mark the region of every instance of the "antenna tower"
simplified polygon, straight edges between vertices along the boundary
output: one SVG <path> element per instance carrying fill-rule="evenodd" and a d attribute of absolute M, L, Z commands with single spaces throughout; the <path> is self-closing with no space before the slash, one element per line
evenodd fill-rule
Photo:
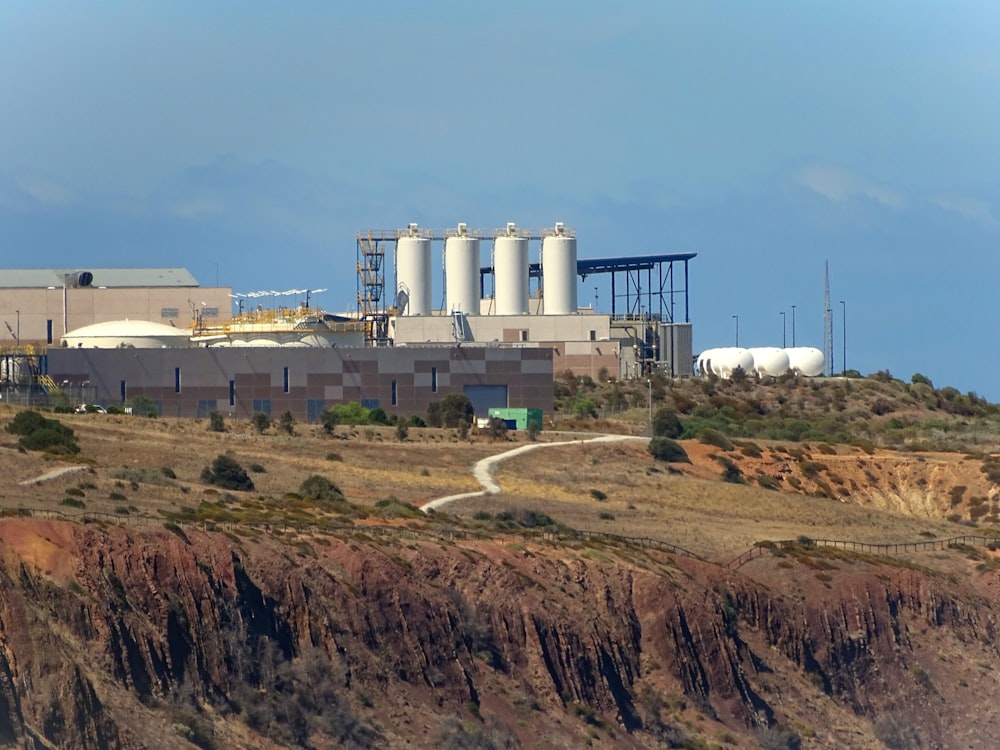
<path fill-rule="evenodd" d="M 825 261 L 824 322 L 824 355 L 826 374 L 828 377 L 833 375 L 834 369 L 833 329 L 832 314 L 830 298 L 829 267 L 829 261 Z"/>

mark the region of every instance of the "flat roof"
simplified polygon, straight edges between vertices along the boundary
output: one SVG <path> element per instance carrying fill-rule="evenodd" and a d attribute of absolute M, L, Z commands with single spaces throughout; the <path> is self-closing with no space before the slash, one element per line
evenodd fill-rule
<path fill-rule="evenodd" d="M 78 267 L 74 268 L 31 269 L 0 269 L 0 288 L 38 288 L 61 287 L 69 281 L 67 285 L 72 286 L 73 280 L 81 273 L 86 271 L 93 275 L 92 287 L 124 288 L 133 287 L 198 287 L 199 283 L 186 268 L 110 268 Z"/>

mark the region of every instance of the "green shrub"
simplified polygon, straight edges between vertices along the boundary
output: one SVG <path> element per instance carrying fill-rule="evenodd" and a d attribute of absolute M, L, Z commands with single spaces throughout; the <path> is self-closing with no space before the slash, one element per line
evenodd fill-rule
<path fill-rule="evenodd" d="M 218 455 L 210 466 L 203 469 L 201 476 L 203 482 L 229 490 L 242 491 L 250 491 L 254 490 L 254 484 L 244 468 L 229 455 Z"/>
<path fill-rule="evenodd" d="M 279 428 L 288 435 L 294 435 L 296 420 L 290 411 L 285 411 L 281 416 L 279 422 Z"/>
<path fill-rule="evenodd" d="M 209 413 L 209 431 L 218 432 L 225 432 L 226 430 L 224 416 L 218 411 L 214 410 Z"/>
<path fill-rule="evenodd" d="M 263 434 L 271 425 L 271 419 L 265 412 L 254 412 L 251 417 L 251 421 L 258 434 Z"/>
<path fill-rule="evenodd" d="M 691 462 L 684 448 L 676 441 L 672 439 L 664 437 L 655 437 L 650 440 L 648 447 L 648 451 L 655 459 L 671 463 L 676 463 L 680 462 L 687 463 Z"/>
<path fill-rule="evenodd" d="M 714 446 L 727 451 L 733 450 L 735 446 L 730 438 L 718 431 L 713 429 L 705 429 L 699 433 L 698 438 L 701 443 Z"/>
<path fill-rule="evenodd" d="M 250 472 L 257 473 L 266 473 L 265 467 L 260 464 L 255 462 L 250 464 L 248 468 Z"/>
<path fill-rule="evenodd" d="M 78 498 L 71 497 L 67 497 L 61 501 L 61 505 L 80 509 L 84 509 L 86 507 L 86 503 Z"/>
<path fill-rule="evenodd" d="M 18 413 L 6 428 L 7 432 L 20 436 L 18 443 L 25 450 L 43 451 L 55 454 L 74 454 L 79 453 L 80 449 L 74 438 L 74 431 L 57 420 L 47 418 L 34 410 L 26 410 Z"/>
<path fill-rule="evenodd" d="M 652 432 L 653 436 L 675 439 L 680 437 L 683 433 L 683 425 L 676 411 L 666 408 L 660 408 L 655 412 L 652 422 Z"/>
<path fill-rule="evenodd" d="M 312 475 L 301 483 L 298 493 L 301 497 L 317 501 L 343 501 L 345 498 L 337 485 L 327 478 L 320 475 Z"/>
<path fill-rule="evenodd" d="M 598 489 L 592 489 L 589 491 L 592 498 L 600 502 L 607 500 L 607 495 L 602 491 Z"/>

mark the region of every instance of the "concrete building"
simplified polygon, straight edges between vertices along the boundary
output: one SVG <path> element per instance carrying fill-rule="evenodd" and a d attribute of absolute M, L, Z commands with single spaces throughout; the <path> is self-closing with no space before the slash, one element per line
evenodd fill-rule
<path fill-rule="evenodd" d="M 21 344 L 59 346 L 63 336 L 69 331 L 96 323 L 129 319 L 160 323 L 186 329 L 198 316 L 207 321 L 222 322 L 231 318 L 231 289 L 223 287 L 201 287 L 193 276 L 184 268 L 93 268 L 85 270 L 63 269 L 0 269 L 0 319 L 7 324 L 0 330 L 2 346 Z"/>
<path fill-rule="evenodd" d="M 66 392 L 88 392 L 88 400 L 105 405 L 120 404 L 140 394 L 154 401 L 163 417 L 204 417 L 214 410 L 233 417 L 248 418 L 256 411 L 278 416 L 289 410 L 298 421 L 316 421 L 326 405 L 356 401 L 369 408 L 380 407 L 389 415 L 426 415 L 429 404 L 455 392 L 467 394 L 479 414 L 487 414 L 489 408 L 514 406 L 538 409 L 551 415 L 553 407 L 552 351 L 547 348 L 514 348 L 465 345 L 457 346 L 428 346 L 304 348 L 290 347 L 118 349 L 51 348 L 46 357 L 48 377 Z"/>

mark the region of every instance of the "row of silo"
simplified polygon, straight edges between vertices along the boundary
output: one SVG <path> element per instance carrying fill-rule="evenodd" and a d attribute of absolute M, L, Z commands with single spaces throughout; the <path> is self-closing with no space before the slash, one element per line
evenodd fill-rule
<path fill-rule="evenodd" d="M 497 315 L 521 315 L 529 313 L 529 232 L 520 229 L 512 222 L 493 234 L 493 263 L 495 287 L 495 309 Z M 409 316 L 430 315 L 432 310 L 431 269 L 431 234 L 412 223 L 398 234 L 396 250 L 397 306 L 400 314 Z M 575 236 L 560 223 L 542 233 L 542 270 L 544 294 L 544 314 L 563 315 L 577 313 L 577 253 Z M 456 230 L 446 230 L 444 257 L 447 311 L 476 315 L 480 314 L 480 238 L 469 232 L 466 224 L 460 223 Z"/>

